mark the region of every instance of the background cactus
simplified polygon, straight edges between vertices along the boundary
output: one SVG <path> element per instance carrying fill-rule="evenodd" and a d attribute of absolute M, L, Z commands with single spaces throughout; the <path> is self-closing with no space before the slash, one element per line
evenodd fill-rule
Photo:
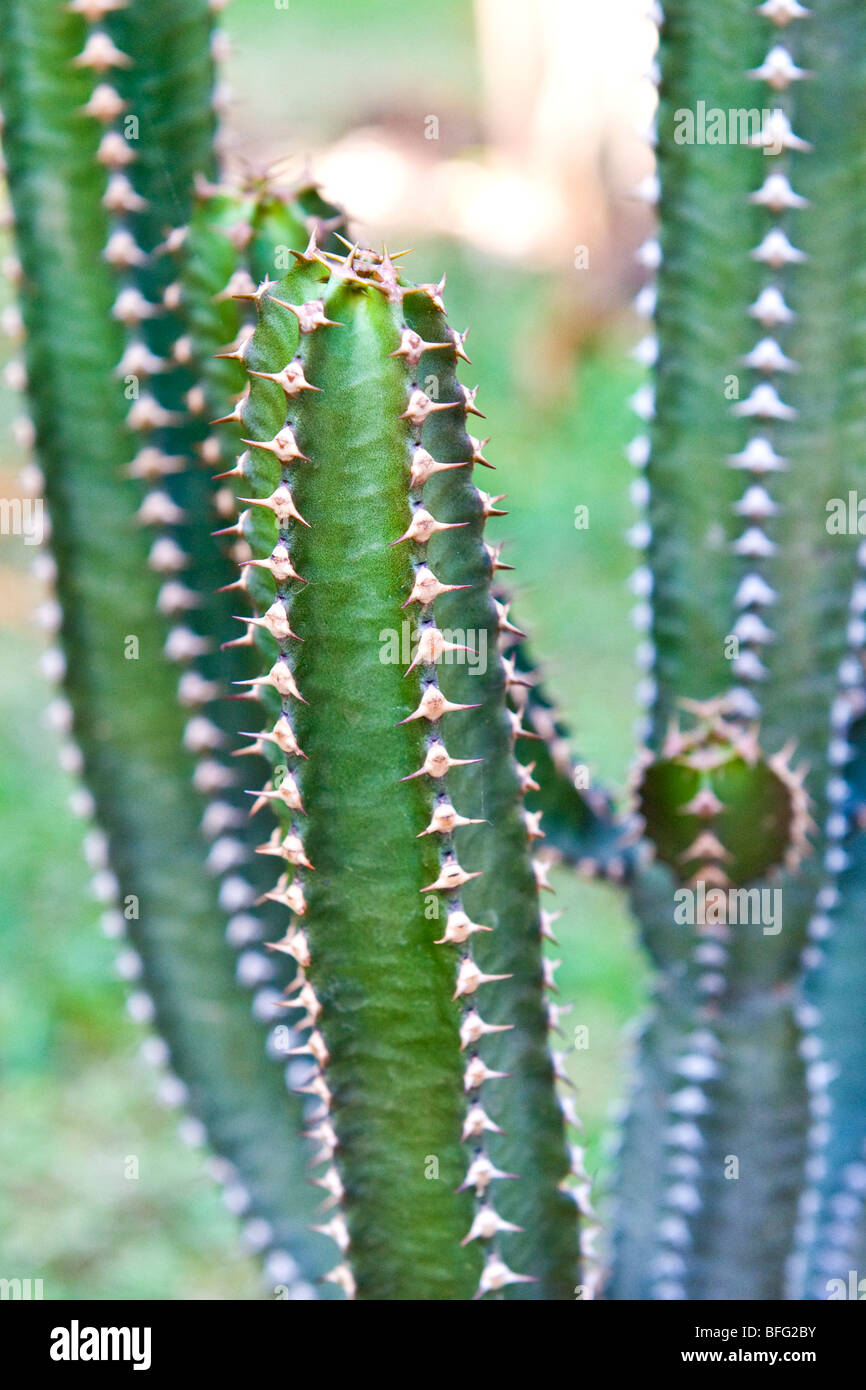
<path fill-rule="evenodd" d="M 546 1039 L 563 1017 L 544 944 L 556 917 L 539 904 L 554 862 L 627 885 L 655 973 L 652 1008 L 642 1026 L 621 1150 L 610 1298 L 671 1299 L 819 1297 L 863 1250 L 863 1027 L 857 954 L 862 676 L 857 536 L 829 534 L 825 503 L 853 489 L 863 416 L 858 152 L 837 134 L 861 99 L 862 44 L 851 0 L 810 13 L 791 0 L 715 8 L 673 0 L 664 13 L 658 115 L 660 234 L 638 257 L 659 276 L 638 298 L 656 329 L 637 349 L 655 377 L 633 400 L 648 429 L 629 448 L 647 514 L 633 534 L 646 553 L 636 575 L 646 739 L 627 812 L 581 777 L 499 578 L 508 567 L 483 530 L 503 499 L 476 474 L 492 463 L 474 428 L 476 394 L 457 379 L 467 340 L 446 322 L 442 284 L 412 284 L 395 258 L 350 244 L 344 217 L 306 179 L 284 191 L 262 175 L 217 184 L 213 7 L 96 0 L 39 7 L 2 0 L 5 143 L 20 262 L 27 374 L 56 568 L 60 713 L 104 833 L 89 837 L 109 934 L 131 938 L 122 956 L 133 1015 L 159 1029 L 148 1052 L 168 1064 L 162 1092 L 191 1110 L 186 1136 L 209 1141 L 248 1239 L 292 1297 L 567 1299 L 598 1292 L 597 1226 L 580 1148 L 566 1145 L 565 1062 Z M 701 101 L 725 111 L 765 109 L 745 143 L 679 143 L 677 123 Z M 772 916 L 725 921 L 733 903 L 773 903 Z M 232 976 L 253 991 L 252 1015 Z M 699 917 L 677 915 L 694 893 Z"/>

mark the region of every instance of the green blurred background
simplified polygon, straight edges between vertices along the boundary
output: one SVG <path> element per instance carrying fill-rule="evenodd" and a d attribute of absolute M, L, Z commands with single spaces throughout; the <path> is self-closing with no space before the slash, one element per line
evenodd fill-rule
<path fill-rule="evenodd" d="M 57 768 L 57 740 L 43 722 L 51 692 L 40 674 L 41 635 L 33 615 L 42 593 L 28 570 L 34 553 L 12 537 L 0 539 L 0 617 L 5 655 L 0 676 L 0 875 L 2 1089 L 0 1093 L 0 1224 L 5 1274 L 44 1279 L 45 1298 L 257 1298 L 264 1292 L 257 1265 L 240 1250 L 235 1221 L 223 1208 L 200 1152 L 189 1152 L 177 1139 L 177 1116 L 156 1104 L 149 1072 L 137 1057 L 142 1035 L 126 1018 L 111 943 L 101 939 L 82 852 L 83 831 L 66 806 L 75 783 Z M 600 246 L 603 293 L 588 294 L 565 249 L 515 255 L 465 235 L 430 240 L 412 225 L 411 207 L 405 216 L 414 251 L 407 268 L 417 280 L 435 280 L 447 268 L 451 323 L 471 326 L 466 383 L 479 383 L 497 474 L 483 484 L 507 495 L 510 515 L 491 524 L 494 539 L 507 539 L 519 622 L 530 629 L 550 685 L 597 780 L 621 788 L 631 756 L 634 676 L 627 576 L 633 561 L 623 536 L 634 519 L 623 449 L 634 426 L 626 403 L 641 375 L 627 355 L 637 327 L 623 309 L 630 287 L 610 246 Z M 387 143 L 394 132 L 411 177 L 428 179 L 435 160 L 465 161 L 468 178 L 487 158 L 471 0 L 443 0 L 434 8 L 389 0 L 292 2 L 286 11 L 266 0 L 237 0 L 225 17 L 234 45 L 228 150 L 247 163 L 264 163 L 282 149 L 317 157 L 363 125 Z M 607 1181 L 603 1133 L 623 1083 L 623 1024 L 640 1010 L 647 977 L 623 903 L 612 891 L 556 871 L 561 945 L 560 1002 L 574 1000 L 563 1048 L 579 1024 L 589 1026 L 590 1047 L 568 1053 L 589 1148 L 588 1169 Z M 8 429 L 20 405 L 8 388 L 1 393 L 0 495 L 15 496 L 21 458 Z M 413 174 L 411 147 L 430 112 L 442 113 L 439 146 L 422 148 Z M 587 243 L 579 189 L 568 244 Z M 589 506 L 589 528 L 574 529 L 575 506 Z M 372 222 L 362 229 L 379 242 L 394 229 Z M 123 1176 L 127 1156 L 138 1158 L 138 1179 Z"/>

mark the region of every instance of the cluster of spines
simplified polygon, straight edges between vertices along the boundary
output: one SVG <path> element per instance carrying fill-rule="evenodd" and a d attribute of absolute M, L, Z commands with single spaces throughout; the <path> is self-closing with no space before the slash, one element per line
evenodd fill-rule
<path fill-rule="evenodd" d="M 475 1190 L 477 1211 L 463 1244 L 480 1237 L 488 1249 L 476 1298 L 499 1291 L 509 1283 L 530 1282 L 532 1277 L 510 1271 L 499 1252 L 499 1234 L 520 1229 L 497 1214 L 488 1193 L 492 1180 L 519 1178 L 498 1168 L 487 1152 L 485 1135 L 503 1133 L 482 1104 L 483 1085 L 508 1075 L 489 1068 L 477 1050 L 485 1034 L 508 1030 L 509 1024 L 485 1024 L 473 1000 L 479 987 L 507 977 L 485 974 L 473 959 L 472 937 L 491 928 L 470 920 L 459 895 L 463 883 L 479 874 L 466 873 L 459 864 L 453 839 L 455 828 L 479 822 L 457 814 L 447 791 L 447 769 L 467 760 L 452 759 L 446 750 L 440 727 L 444 715 L 474 706 L 449 704 L 438 687 L 435 664 L 448 648 L 437 629 L 433 606 L 439 595 L 466 586 L 442 584 L 427 565 L 427 543 L 435 530 L 455 525 L 436 522 L 424 506 L 423 487 L 429 476 L 444 469 L 490 465 L 483 452 L 489 441 L 476 439 L 466 428 L 468 414 L 477 414 L 476 391 L 458 386 L 459 398 L 455 402 L 433 403 L 421 389 L 419 363 L 423 351 L 453 348 L 457 359 L 467 360 L 464 335 L 446 327 L 449 343 L 425 343 L 404 320 L 398 353 L 411 369 L 406 416 L 412 427 L 410 490 L 412 524 L 400 540 L 413 543 L 414 584 L 408 602 L 418 602 L 420 638 L 418 652 L 422 670 L 422 699 L 411 718 L 426 717 L 430 726 L 425 763 L 419 771 L 435 782 L 433 817 L 426 831 L 440 836 L 440 874 L 431 887 L 449 897 L 445 931 L 437 944 L 457 946 L 461 951 L 455 998 L 465 1001 L 460 1029 L 461 1047 L 469 1055 L 463 1081 L 469 1102 L 461 1138 L 474 1148 L 463 1186 Z M 555 728 L 545 727 L 542 733 L 524 725 L 531 680 L 521 673 L 508 651 L 526 635 L 511 621 L 507 597 L 494 582 L 497 571 L 511 568 L 501 561 L 501 545 L 483 541 L 492 583 L 490 600 L 495 610 L 498 654 L 504 678 L 505 706 L 520 797 L 538 788 L 532 777 L 533 767 L 516 759 L 518 740 L 546 738 L 559 774 L 570 775 L 566 750 Z M 463 463 L 438 464 L 421 443 L 425 418 L 438 408 L 459 410 L 472 456 Z M 588 1220 L 595 1221 L 582 1147 L 570 1145 L 570 1170 L 561 1186 Z M 554 856 L 531 853 L 536 841 L 545 839 L 540 811 L 530 812 L 525 806 L 521 809 L 537 891 L 553 891 L 546 875 Z M 585 1225 L 581 1232 L 587 1297 L 595 1295 L 601 1273 L 592 1244 L 599 1228 Z M 505 497 L 476 488 L 483 520 L 506 514 L 498 505 Z M 556 943 L 552 928 L 557 916 L 539 907 L 538 928 L 542 939 Z M 556 1082 L 569 1086 L 564 1054 L 551 1051 L 551 1065 Z M 556 992 L 555 971 L 560 962 L 543 959 L 543 985 L 548 994 Z M 583 1128 L 570 1096 L 559 1097 L 565 1123 Z M 425 293 L 441 313 L 444 282 L 407 291 Z M 568 1009 L 549 1000 L 545 1008 L 552 1033 Z"/>
<path fill-rule="evenodd" d="M 124 122 L 129 104 L 122 93 L 124 73 L 132 66 L 131 58 L 116 45 L 104 21 L 114 12 L 128 8 L 128 0 L 71 0 L 70 8 L 84 15 L 90 27 L 85 45 L 75 62 L 94 73 L 94 91 L 81 114 L 98 121 L 103 130 L 97 156 L 108 172 L 103 203 L 109 215 L 111 231 L 103 254 L 120 284 L 112 312 L 126 330 L 127 342 L 116 372 L 120 381 L 134 383 L 127 423 L 134 436 L 145 440 L 127 469 L 128 475 L 146 488 L 136 519 L 155 532 L 148 563 L 162 584 L 156 602 L 169 624 L 164 655 L 181 668 L 178 694 L 181 704 L 192 711 L 183 742 L 198 761 L 194 779 L 198 791 L 208 797 L 220 795 L 233 780 L 226 766 L 213 756 L 224 744 L 222 732 L 201 710 L 225 693 L 217 683 L 201 674 L 197 664 L 212 651 L 212 639 L 196 629 L 195 615 L 204 600 L 182 580 L 190 562 L 181 533 L 190 519 L 172 496 L 167 480 L 190 469 L 190 434 L 201 434 L 197 423 L 206 420 L 207 402 L 202 386 L 189 370 L 191 341 L 182 324 L 181 288 L 176 278 L 164 287 L 172 257 L 181 251 L 189 228 L 164 229 L 167 238 L 161 247 L 146 250 L 136 240 L 136 222 L 151 211 L 150 199 L 136 177 L 137 152 L 135 142 L 125 137 Z M 184 378 L 187 389 L 180 408 L 166 408 L 160 398 L 162 382 Z M 229 822 L 217 802 L 205 818 L 205 833 L 221 834 Z M 249 906 L 248 896 L 229 886 L 224 893 L 229 913 Z M 160 325 L 158 351 L 150 331 L 155 321 Z M 207 439 L 196 443 L 203 460 L 207 463 Z"/>
<path fill-rule="evenodd" d="M 518 662 L 518 647 L 525 634 L 510 621 L 506 592 L 497 586 L 492 590 L 498 618 L 500 659 L 505 679 L 506 713 L 515 750 L 515 765 L 522 799 L 540 788 L 533 778 L 535 762 L 521 762 L 517 755 L 517 745 L 525 741 L 530 745 L 525 756 L 531 757 L 534 744 L 545 742 L 557 773 L 571 783 L 574 771 L 569 745 L 547 703 L 533 698 L 537 679 Z M 602 1285 L 603 1265 L 594 1245 L 601 1232 L 591 1194 L 591 1179 L 585 1168 L 585 1147 L 573 1142 L 569 1144 L 569 1172 L 560 1187 L 571 1197 L 583 1219 L 580 1230 L 584 1299 L 594 1298 Z M 555 973 L 561 961 L 543 958 L 546 1018 L 551 1035 L 562 1033 L 561 1022 L 573 1006 L 558 1004 L 552 996 L 557 992 Z M 625 873 L 625 859 L 617 853 L 603 862 L 595 859 L 582 861 L 577 867 L 586 878 L 601 877 L 617 883 Z M 540 848 L 532 860 L 538 889 L 552 891 L 548 878 L 549 868 L 560 860 L 558 853 Z M 524 805 L 522 815 L 530 846 L 545 839 L 542 811 L 531 811 Z M 584 1129 L 573 1096 L 560 1092 L 559 1102 L 565 1124 L 577 1131 Z M 555 947 L 559 944 L 552 928 L 561 914 L 540 908 L 538 921 L 541 938 Z M 566 1070 L 566 1054 L 551 1047 L 553 1074 L 561 1087 L 572 1086 Z M 601 821 L 611 819 L 611 808 L 603 793 L 589 790 L 589 806 Z M 493 573 L 499 565 L 499 548 L 488 547 Z"/>
<path fill-rule="evenodd" d="M 251 815 L 270 805 L 278 822 L 267 841 L 257 847 L 258 853 L 281 859 L 286 867 L 265 897 L 290 912 L 285 935 L 268 947 L 292 958 L 297 968 L 282 1006 L 303 1012 L 291 1032 L 308 1036 L 287 1054 L 310 1060 L 311 1065 L 298 1089 L 310 1097 L 307 1135 L 319 1146 L 313 1164 L 327 1164 L 324 1174 L 314 1180 L 326 1193 L 323 1210 L 338 1209 L 317 1229 L 334 1240 L 342 1258 L 326 1277 L 352 1299 L 356 1292 L 355 1278 L 347 1258 L 350 1242 L 348 1228 L 341 1207 L 345 1187 L 336 1161 L 337 1137 L 331 1118 L 332 1095 L 325 1076 L 328 1047 L 317 1025 L 322 1007 L 307 973 L 311 963 L 309 944 L 302 923 L 307 910 L 303 873 L 313 869 L 304 849 L 300 818 L 304 811 L 297 766 L 305 756 L 298 743 L 293 723 L 293 701 L 304 701 L 294 676 L 290 650 L 296 635 L 291 628 L 290 611 L 294 587 L 305 582 L 292 563 L 292 527 L 307 524 L 297 509 L 292 494 L 293 470 L 303 459 L 290 418 L 292 401 L 305 391 L 318 389 L 306 380 L 302 351 L 270 377 L 285 393 L 287 419 L 271 440 L 240 439 L 244 447 L 231 471 L 241 479 L 254 480 L 256 473 L 250 450 L 269 453 L 279 465 L 279 480 L 266 497 L 240 497 L 246 508 L 259 508 L 273 516 L 277 535 L 269 555 L 255 558 L 245 536 L 252 534 L 250 510 L 242 511 L 232 529 L 242 547 L 240 588 L 254 605 L 254 616 L 239 615 L 246 629 L 239 642 L 254 646 L 257 630 L 270 638 L 276 653 L 266 674 L 249 681 L 251 697 L 261 700 L 273 720 L 271 727 L 249 735 L 253 742 L 239 752 L 273 758 L 275 772 L 254 796 Z M 321 301 L 295 306 L 301 338 L 329 325 Z M 266 571 L 274 584 L 266 608 L 256 604 L 256 596 L 268 588 L 243 582 L 252 569 Z M 248 297 L 260 315 L 263 299 L 293 312 L 270 294 L 272 282 L 265 278 Z M 246 334 L 233 348 L 233 357 L 245 364 Z M 318 256 L 315 234 L 299 260 Z M 245 398 L 241 398 L 234 418 L 243 423 Z M 288 831 L 282 815 L 289 817 Z"/>
<path fill-rule="evenodd" d="M 789 214 L 807 205 L 790 184 L 789 152 L 807 150 L 811 147 L 794 132 L 791 123 L 791 88 L 813 75 L 797 66 L 784 42 L 773 43 L 762 63 L 746 76 L 768 88 L 775 107 L 748 143 L 763 150 L 769 161 L 767 176 L 749 199 L 767 213 L 768 229 L 750 255 L 766 272 L 766 279 L 748 312 L 762 336 L 737 365 L 750 371 L 754 383 L 745 398 L 731 403 L 732 415 L 756 424 L 743 449 L 727 458 L 728 466 L 745 472 L 750 482 L 733 508 L 744 529 L 732 544 L 733 553 L 744 560 L 746 569 L 735 595 L 736 618 L 731 632 L 741 646 L 731 665 L 738 683 L 728 695 L 733 708 L 744 719 L 758 718 L 762 710 L 754 688 L 768 675 L 760 653 L 776 636 L 765 620 L 765 612 L 778 598 L 762 570 L 762 565 L 777 549 L 768 531 L 780 508 L 766 488 L 774 473 L 786 470 L 790 461 L 778 450 L 780 426 L 795 419 L 798 411 L 783 399 L 785 377 L 799 370 L 799 364 L 786 355 L 777 338 L 796 317 L 784 297 L 785 270 L 806 260 L 804 254 L 790 241 L 784 226 Z M 777 30 L 808 13 L 793 0 L 772 0 L 756 8 Z"/>
<path fill-rule="evenodd" d="M 231 269 L 224 285 L 210 287 L 213 311 L 208 333 L 188 320 L 193 293 L 187 281 L 193 270 L 191 237 L 183 234 L 170 237 L 164 251 L 177 257 L 180 274 L 166 293 L 186 317 L 173 354 L 177 363 L 189 366 L 196 382 L 195 393 L 194 449 L 203 468 L 213 470 L 212 502 L 214 518 L 224 523 L 214 533 L 214 553 L 224 553 L 228 568 L 241 565 L 240 578 L 223 586 L 222 592 L 246 592 L 253 551 L 235 519 L 235 496 L 225 479 L 241 474 L 241 467 L 228 465 L 236 455 L 244 400 L 243 345 L 254 324 L 253 308 L 259 294 L 252 272 L 258 270 L 251 243 L 260 231 L 260 209 L 273 202 L 285 208 L 285 234 L 295 240 L 302 225 L 315 235 L 319 222 L 304 215 L 290 192 L 283 194 L 265 185 L 247 196 L 236 196 L 202 185 L 198 196 L 205 215 L 205 234 L 225 238 L 227 254 L 223 259 L 223 271 Z M 246 822 L 239 776 L 230 763 L 231 740 L 203 708 L 226 697 L 229 692 L 197 667 L 197 658 L 207 655 L 213 641 L 185 621 L 172 628 L 167 639 L 167 656 L 185 665 L 178 692 L 182 703 L 194 708 L 184 740 L 197 759 L 195 787 L 208 801 L 201 828 L 212 844 L 207 867 L 222 877 L 221 904 L 230 917 L 227 932 L 229 943 L 239 949 L 238 981 L 252 988 L 265 986 L 258 1011 L 264 1020 L 273 1019 L 272 963 L 255 948 L 267 931 L 253 911 L 257 892 L 242 871 L 249 861 L 249 850 L 241 831 Z M 154 543 L 172 557 L 182 556 L 181 537 L 167 533 Z M 234 700 L 255 700 L 259 679 L 237 681 L 243 689 L 234 695 Z M 252 646 L 251 632 L 246 627 L 241 637 L 223 642 L 222 651 Z M 207 210 L 210 203 L 218 214 L 221 201 L 228 201 L 224 226 L 216 215 L 208 227 Z M 222 349 L 213 360 L 204 360 L 217 346 Z M 216 426 L 231 426 L 231 432 L 214 430 Z"/>
<path fill-rule="evenodd" d="M 120 899 L 120 885 L 109 864 L 107 837 L 95 822 L 96 808 L 92 795 L 83 782 L 84 756 L 74 737 L 74 711 L 62 688 L 66 672 L 66 658 L 60 645 L 50 645 L 44 650 L 41 663 L 44 676 L 55 692 L 45 712 L 45 725 L 63 740 L 58 754 L 61 771 L 78 782 L 68 798 L 72 814 L 88 823 L 83 846 L 86 863 L 93 873 L 90 888 L 95 901 L 105 908 L 100 923 L 105 937 L 115 940 L 126 937 L 126 926 Z M 56 590 L 57 565 L 47 546 L 51 537 L 51 521 L 43 495 L 44 481 L 34 453 L 35 431 L 29 415 L 22 413 L 13 421 L 13 438 L 26 457 L 20 479 L 23 493 L 41 499 L 44 513 L 43 544 L 31 568 L 45 595 L 36 612 L 36 622 L 49 638 L 57 637 L 62 623 L 62 610 Z M 153 1022 L 155 1012 L 152 999 L 142 988 L 132 988 L 127 999 L 127 1011 L 132 1021 L 146 1025 Z M 23 348 L 26 332 L 21 311 L 14 303 L 3 312 L 2 330 L 15 349 Z M 142 968 L 140 957 L 131 948 L 118 955 L 115 967 L 120 978 L 131 987 L 140 979 Z M 180 1105 L 185 1098 L 184 1089 L 176 1077 L 166 1073 L 158 1088 L 158 1096 L 165 1104 Z M 28 388 L 27 373 L 23 358 L 14 357 L 6 368 L 5 379 L 10 388 L 22 393 Z M 94 19 L 118 5 L 103 1 L 70 0 L 69 10 Z M 18 257 L 11 253 L 4 262 L 4 277 L 16 288 L 20 287 L 22 271 Z M 190 1116 L 189 1137 L 196 1121 Z M 10 206 L 8 223 L 15 225 Z"/>
<path fill-rule="evenodd" d="M 767 280 L 747 312 L 764 334 L 738 364 L 753 373 L 756 381 L 746 398 L 731 403 L 732 415 L 755 422 L 757 428 L 741 451 L 726 458 L 727 466 L 744 471 L 750 480 L 733 510 L 744 528 L 732 543 L 732 552 L 746 562 L 746 570 L 734 596 L 735 619 L 731 634 L 743 648 L 732 664 L 737 683 L 728 694 L 730 710 L 744 719 L 757 719 L 762 711 L 754 689 L 767 675 L 760 650 L 775 638 L 763 612 L 778 598 L 762 571 L 761 562 L 774 554 L 776 548 L 765 527 L 780 510 L 766 489 L 767 480 L 790 465 L 776 447 L 779 422 L 795 420 L 797 411 L 783 400 L 777 382 L 799 368 L 776 341 L 779 331 L 794 321 L 795 314 L 786 303 L 782 284 L 786 267 L 802 263 L 806 256 L 789 239 L 783 224 L 788 213 L 808 205 L 789 183 L 788 153 L 810 149 L 791 127 L 789 88 L 813 74 L 797 66 L 783 42 L 772 44 L 762 64 L 745 75 L 768 85 L 777 105 L 750 142 L 773 159 L 765 181 L 749 196 L 773 221 L 750 256 L 768 270 Z M 654 279 L 663 259 L 659 241 L 653 236 L 638 249 L 637 260 L 649 277 L 634 303 L 639 316 L 653 318 L 657 295 Z M 641 564 L 630 579 L 637 602 L 632 614 L 636 626 L 643 635 L 652 629 L 652 571 Z M 650 637 L 643 636 L 636 653 L 641 676 L 636 695 L 642 708 L 651 710 L 658 694 L 652 672 L 656 654 Z M 772 0 L 756 9 L 778 29 L 810 14 L 794 0 Z M 648 425 L 655 417 L 655 390 L 649 381 L 640 387 L 630 402 L 641 421 Z M 652 454 L 650 437 L 644 431 L 629 444 L 626 458 L 638 469 L 645 470 Z M 643 367 L 654 369 L 658 355 L 658 341 L 651 332 L 640 341 L 633 354 Z M 652 539 L 649 521 L 640 518 L 632 528 L 628 537 L 637 550 L 647 550 Z M 659 203 L 659 177 L 651 175 L 641 185 L 637 194 L 649 204 Z M 633 500 L 643 509 L 649 502 L 649 481 L 642 475 L 632 487 Z M 643 716 L 638 731 L 641 739 L 649 733 L 649 720 Z M 653 6 L 652 17 L 660 28 L 664 21 L 660 7 Z M 650 78 L 657 86 L 660 74 L 654 64 Z M 657 141 L 654 128 L 645 136 L 652 145 Z"/>
<path fill-rule="evenodd" d="M 638 471 L 630 488 L 630 496 L 639 516 L 627 533 L 629 544 L 639 552 L 647 552 L 652 538 L 651 526 L 646 514 L 649 506 L 650 488 L 647 471 L 652 449 L 648 429 L 655 415 L 655 389 L 650 379 L 642 383 L 630 399 L 630 407 L 640 422 L 640 431 L 629 443 L 625 451 L 628 462 Z M 655 703 L 657 689 L 653 674 L 655 651 L 651 637 L 653 576 L 649 566 L 641 562 L 630 576 L 629 587 L 636 601 L 631 613 L 632 622 L 640 636 L 635 655 L 639 676 L 635 694 L 640 713 L 635 730 L 638 741 L 643 743 L 650 731 L 649 711 Z M 645 280 L 632 304 L 636 315 L 649 324 L 648 330 L 635 345 L 631 354 L 641 367 L 652 373 L 658 358 L 658 340 L 652 328 L 657 302 L 657 274 L 662 258 L 660 242 L 655 231 L 639 246 L 635 259 Z M 634 190 L 634 197 L 654 208 L 659 202 L 659 177 L 653 170 Z M 653 0 L 645 15 L 658 30 L 665 19 L 660 5 Z M 657 126 L 654 118 L 649 127 L 638 132 L 645 143 L 652 149 L 657 143 Z M 658 64 L 654 59 L 645 77 L 656 90 L 659 84 Z"/>
<path fill-rule="evenodd" d="M 528 1279 L 508 1268 L 499 1251 L 499 1235 L 519 1228 L 498 1215 L 489 1195 L 492 1181 L 519 1177 L 501 1170 L 487 1153 L 486 1134 L 503 1132 L 484 1107 L 484 1087 L 506 1075 L 487 1066 L 479 1051 L 484 1035 L 511 1027 L 486 1023 L 474 1002 L 477 990 L 505 976 L 485 973 L 473 958 L 473 935 L 491 930 L 490 926 L 470 920 L 461 898 L 462 885 L 480 874 L 466 871 L 459 863 L 454 836 L 460 826 L 481 822 L 461 815 L 453 806 L 448 791 L 448 770 L 469 760 L 453 758 L 447 751 L 442 723 L 447 714 L 473 706 L 449 703 L 438 686 L 437 663 L 453 646 L 439 633 L 433 607 L 439 595 L 467 586 L 443 584 L 428 566 L 427 545 L 435 531 L 466 523 L 439 523 L 424 505 L 424 485 L 434 473 L 447 469 L 489 465 L 482 452 L 486 442 L 467 435 L 473 454 L 464 462 L 443 464 L 435 460 L 422 443 L 423 424 L 431 412 L 446 409 L 478 414 L 474 391 L 463 391 L 463 401 L 433 402 L 419 385 L 421 357 L 426 350 L 451 349 L 466 361 L 465 336 L 448 329 L 450 341 L 428 344 L 403 320 L 398 354 L 405 360 L 409 382 L 405 416 L 411 429 L 410 526 L 399 540 L 412 546 L 413 585 L 407 603 L 417 604 L 419 641 L 415 660 L 421 671 L 421 700 L 410 718 L 425 718 L 429 725 L 424 763 L 412 776 L 425 775 L 432 784 L 432 817 L 424 833 L 438 836 L 440 869 L 437 878 L 423 890 L 441 893 L 447 902 L 445 929 L 437 944 L 458 947 L 459 961 L 454 999 L 463 1003 L 459 1040 L 468 1060 L 463 1074 L 467 1105 L 461 1139 L 472 1147 L 472 1155 L 462 1187 L 475 1190 L 476 1212 L 464 1242 L 482 1239 L 488 1249 L 476 1297 L 497 1292 L 508 1284 Z M 503 498 L 478 490 L 484 519 L 504 513 L 497 505 Z M 422 288 L 441 311 L 443 284 Z M 504 606 L 497 613 L 499 631 L 512 627 Z M 486 544 L 492 572 L 501 564 L 497 550 Z"/>

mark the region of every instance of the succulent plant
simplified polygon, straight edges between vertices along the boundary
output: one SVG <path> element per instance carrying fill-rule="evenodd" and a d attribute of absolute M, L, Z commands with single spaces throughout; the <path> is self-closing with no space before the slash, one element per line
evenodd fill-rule
<path fill-rule="evenodd" d="M 834 0 L 813 15 L 793 0 L 670 1 L 663 16 L 658 117 L 660 232 L 639 255 L 659 276 L 638 298 L 656 326 L 638 352 L 654 372 L 633 403 L 649 428 L 630 447 L 648 509 L 633 538 L 647 551 L 637 572 L 646 731 L 627 812 L 576 779 L 565 730 L 540 682 L 499 578 L 508 567 L 484 533 L 502 498 L 480 485 L 487 441 L 475 437 L 476 393 L 457 378 L 467 339 L 446 321 L 443 282 L 412 284 L 397 257 L 349 242 L 346 219 L 305 176 L 284 190 L 262 175 L 217 182 L 213 5 L 132 0 L 0 0 L 5 137 L 36 448 L 52 519 L 49 612 L 60 637 L 47 669 L 64 683 L 54 720 L 70 735 L 63 756 L 91 790 L 79 793 L 108 934 L 129 939 L 119 959 L 167 1100 L 188 1105 L 185 1137 L 208 1144 L 247 1239 L 291 1298 L 562 1300 L 599 1294 L 603 1274 L 590 1249 L 598 1228 L 579 1148 L 568 1143 L 565 1059 L 548 1049 L 555 964 L 543 952 L 556 918 L 539 903 L 555 861 L 627 886 L 656 975 L 622 1139 L 609 1297 L 649 1299 L 819 1297 L 865 1248 L 864 990 L 858 950 L 862 809 L 864 591 L 857 535 L 830 533 L 827 502 L 855 488 L 863 411 L 862 153 L 844 113 L 862 108 L 863 38 L 853 0 Z M 726 113 L 762 109 L 745 142 L 681 142 L 682 117 L 703 100 Z"/>

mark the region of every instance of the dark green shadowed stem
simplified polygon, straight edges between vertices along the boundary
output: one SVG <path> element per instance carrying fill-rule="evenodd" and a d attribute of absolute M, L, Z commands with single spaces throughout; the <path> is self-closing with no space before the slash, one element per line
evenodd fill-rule
<path fill-rule="evenodd" d="M 60 5 L 39 6 L 2 0 L 2 74 L 7 126 L 4 141 L 24 277 L 23 310 L 28 333 L 27 361 L 39 456 L 52 517 L 69 700 L 86 773 L 105 830 L 131 940 L 142 961 L 145 989 L 136 996 L 135 1013 L 153 1020 L 168 1042 L 172 1067 L 188 1091 L 189 1105 L 247 1193 L 248 1213 L 270 1224 L 270 1244 L 293 1253 L 315 1277 L 328 1244 L 306 1230 L 313 1205 L 294 1141 L 295 1122 L 280 1071 L 263 1060 L 263 1037 L 236 985 L 213 878 L 203 869 L 198 823 L 203 808 L 191 788 L 192 764 L 181 748 L 183 721 L 175 700 L 175 674 L 163 659 L 164 626 L 155 613 L 156 585 L 147 568 L 148 543 L 134 520 L 138 489 L 120 477 L 130 453 L 122 418 L 124 403 L 113 372 L 123 347 L 111 306 L 115 289 L 101 256 L 109 232 L 101 205 L 106 175 L 95 158 L 99 131 L 78 109 L 88 100 L 89 80 L 71 61 L 84 48 L 84 25 Z"/>

